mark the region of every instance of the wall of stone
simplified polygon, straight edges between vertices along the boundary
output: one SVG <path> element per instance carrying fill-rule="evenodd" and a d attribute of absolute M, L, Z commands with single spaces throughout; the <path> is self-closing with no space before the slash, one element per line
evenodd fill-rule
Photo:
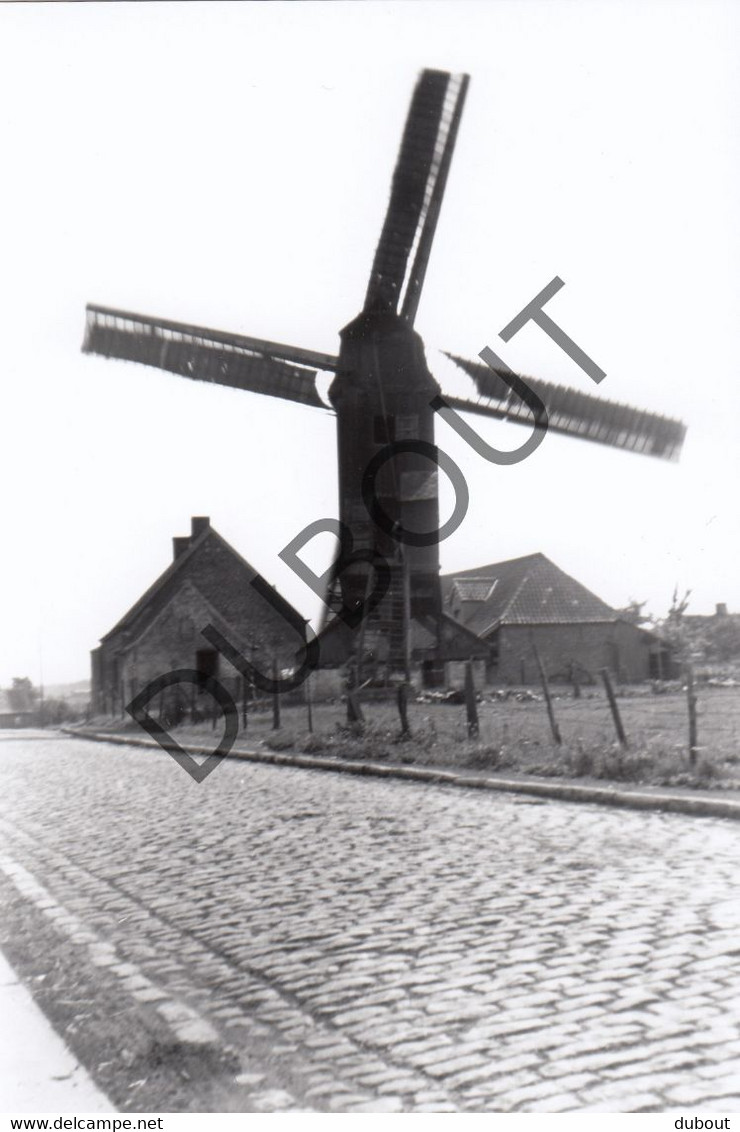
<path fill-rule="evenodd" d="M 532 632 L 549 678 L 554 682 L 568 682 L 573 662 L 597 679 L 599 669 L 607 666 L 619 681 L 631 683 L 647 680 L 650 674 L 651 637 L 631 624 L 618 622 L 576 625 L 542 625 L 532 629 L 528 626 L 504 626 L 499 631 L 499 664 L 489 672 L 489 682 L 504 684 L 539 684 L 539 675 L 530 639 Z"/>
<path fill-rule="evenodd" d="M 198 669 L 198 651 L 214 648 L 202 635 L 202 629 L 211 623 L 260 670 L 271 677 L 273 658 L 281 671 L 292 667 L 303 640 L 300 618 L 288 607 L 285 616 L 250 584 L 251 575 L 244 563 L 215 532 L 211 532 L 188 561 L 184 561 L 172 583 L 166 583 L 126 630 L 105 641 L 92 657 L 94 711 L 104 714 L 123 714 L 125 704 L 152 680 L 175 669 Z M 241 694 L 240 676 L 235 668 L 219 653 L 215 674 L 233 694 Z"/>
<path fill-rule="evenodd" d="M 449 690 L 460 690 L 465 688 L 465 661 L 447 661 L 445 665 L 445 687 Z M 473 680 L 475 690 L 482 691 L 487 685 L 487 676 L 486 663 L 483 659 L 472 660 Z"/>

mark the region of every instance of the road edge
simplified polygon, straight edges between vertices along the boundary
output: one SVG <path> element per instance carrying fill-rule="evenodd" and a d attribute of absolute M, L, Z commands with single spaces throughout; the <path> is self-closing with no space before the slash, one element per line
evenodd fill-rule
<path fill-rule="evenodd" d="M 740 820 L 740 801 L 694 794 L 656 793 L 633 790 L 527 779 L 513 779 L 495 775 L 467 775 L 456 771 L 424 767 L 410 767 L 338 758 L 330 758 L 290 752 L 232 749 L 226 757 L 270 765 L 403 780 L 481 790 L 519 794 L 562 801 L 602 805 L 618 808 L 677 813 L 685 815 Z M 128 746 L 165 750 L 156 742 L 138 737 L 70 728 L 60 728 L 63 733 L 88 740 Z M 214 748 L 183 744 L 182 749 L 193 755 L 211 755 Z"/>
<path fill-rule="evenodd" d="M 0 1044 L 0 1061 L 2 1068 L 0 1087 L 0 1104 L 7 1113 L 80 1113 L 113 1114 L 119 1111 L 69 1045 L 62 1033 L 57 1031 L 34 997 L 30 988 L 4 952 L 0 949 L 0 999 L 7 1028 Z"/>

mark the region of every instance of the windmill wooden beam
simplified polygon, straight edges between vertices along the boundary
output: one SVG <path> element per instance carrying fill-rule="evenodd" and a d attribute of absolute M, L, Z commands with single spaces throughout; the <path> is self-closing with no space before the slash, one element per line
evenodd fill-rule
<path fill-rule="evenodd" d="M 338 358 L 329 355 L 259 339 L 92 304 L 88 304 L 83 352 L 135 362 L 195 379 L 285 398 L 321 408 L 328 408 L 316 392 L 315 381 L 317 370 L 336 370 Z"/>
<path fill-rule="evenodd" d="M 561 434 L 668 460 L 678 460 L 686 433 L 686 427 L 680 421 L 603 398 L 596 398 L 573 389 L 548 383 L 528 376 L 521 378 L 545 405 L 548 415 L 548 430 Z M 451 408 L 524 424 L 531 424 L 532 414 L 504 380 L 487 365 L 448 354 L 446 355 L 473 379 L 479 396 L 475 401 L 457 397 L 445 397 Z"/>

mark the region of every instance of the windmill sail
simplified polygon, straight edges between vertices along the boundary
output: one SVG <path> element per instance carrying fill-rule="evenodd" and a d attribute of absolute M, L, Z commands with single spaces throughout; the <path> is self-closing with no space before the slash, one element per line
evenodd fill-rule
<path fill-rule="evenodd" d="M 610 446 L 670 460 L 678 460 L 687 428 L 679 421 L 654 413 L 596 397 L 525 376 L 526 383 L 545 405 L 552 431 Z M 532 414 L 497 372 L 487 365 L 448 354 L 449 358 L 473 379 L 480 396 L 479 401 L 444 395 L 444 399 L 451 408 L 532 425 Z"/>
<path fill-rule="evenodd" d="M 434 159 L 428 180 L 421 220 L 412 250 L 412 261 L 402 302 L 402 317 L 413 326 L 424 281 L 443 198 L 467 91 L 469 80 L 468 75 L 450 76 L 446 95 Z"/>
<path fill-rule="evenodd" d="M 390 200 L 374 260 L 365 302 L 365 309 L 401 310 L 406 321 L 413 322 L 424 277 L 467 89 L 468 75 L 453 76 L 445 72 L 425 70 L 420 76 L 413 94 L 393 177 Z"/>
<path fill-rule="evenodd" d="M 294 347 L 100 306 L 88 305 L 83 352 L 132 361 L 195 379 L 282 398 L 317 407 L 328 408 L 316 390 L 317 370 L 335 370 L 337 361 L 333 356 Z"/>

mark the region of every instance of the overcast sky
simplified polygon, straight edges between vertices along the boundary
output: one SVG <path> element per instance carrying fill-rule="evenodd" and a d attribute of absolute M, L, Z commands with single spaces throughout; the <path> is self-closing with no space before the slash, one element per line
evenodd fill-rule
<path fill-rule="evenodd" d="M 454 379 L 440 349 L 474 357 L 488 344 L 514 369 L 596 393 L 592 381 L 532 323 L 505 345 L 498 332 L 556 274 L 567 284 L 547 310 L 606 372 L 599 394 L 682 418 L 690 430 L 680 464 L 670 464 L 549 434 L 529 461 L 509 468 L 488 465 L 440 421 L 436 442 L 459 463 L 469 483 L 471 506 L 464 523 L 441 547 L 442 569 L 454 571 L 540 550 L 612 604 L 644 599 L 655 614 L 665 613 L 674 585 L 693 589 L 691 612 L 709 612 L 719 600 L 740 611 L 737 443 L 740 273 L 738 3 L 571 0 L 376 3 L 0 4 L 1 295 L 4 424 L 1 450 L 5 547 L 2 561 L 0 686 L 17 674 L 54 683 L 88 676 L 88 652 L 170 561 L 172 535 L 188 533 L 191 514 L 202 514 L 307 616 L 318 612 L 312 593 L 278 559 L 278 551 L 311 520 L 337 514 L 334 422 L 329 413 L 80 354 L 87 300 L 336 353 L 339 331 L 361 307 L 411 90 L 424 66 L 470 73 L 471 85 L 417 321 L 432 371 L 451 392 Z M 522 428 L 479 420 L 480 434 L 503 447 L 522 443 Z M 311 560 L 329 559 L 328 535 Z"/>

